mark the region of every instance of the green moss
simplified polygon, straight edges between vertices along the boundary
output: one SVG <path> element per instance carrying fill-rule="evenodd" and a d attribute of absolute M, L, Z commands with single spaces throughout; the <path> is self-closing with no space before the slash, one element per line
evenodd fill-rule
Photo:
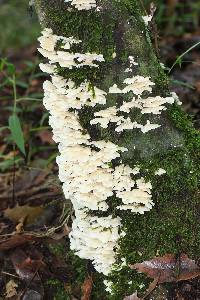
<path fill-rule="evenodd" d="M 73 70 L 61 71 L 61 74 L 66 76 L 66 78 L 72 78 L 78 84 L 86 79 L 92 82 L 100 82 L 104 76 L 105 72 L 109 72 L 109 65 L 113 60 L 112 54 L 117 51 L 117 62 L 127 62 L 129 55 L 134 55 L 139 58 L 140 66 L 140 73 L 146 76 L 151 76 L 154 81 L 158 80 L 157 85 L 162 86 L 161 91 L 163 91 L 163 81 L 167 81 L 162 69 L 158 63 L 151 47 L 150 40 L 146 40 L 146 33 L 149 38 L 148 32 L 140 15 L 141 11 L 136 1 L 125 0 L 121 1 L 115 0 L 110 1 L 109 6 L 107 1 L 102 1 L 101 6 L 106 8 L 100 14 L 94 10 L 84 11 L 77 11 L 75 8 L 68 12 L 66 3 L 61 6 L 45 0 L 36 0 L 39 2 L 44 3 L 46 16 L 43 22 L 45 27 L 53 28 L 56 34 L 67 36 L 72 36 L 82 41 L 82 43 L 76 45 L 74 50 L 84 52 L 99 53 L 103 54 L 106 63 L 103 68 L 96 69 L 84 68 Z M 148 49 L 149 57 L 145 57 Z M 138 57 L 138 52 L 141 55 Z M 165 83 L 165 88 L 168 86 Z"/>
<path fill-rule="evenodd" d="M 87 263 L 89 263 L 85 260 L 81 259 L 76 255 L 75 255 L 73 251 L 69 250 L 67 254 L 66 262 L 69 263 L 72 268 L 73 272 L 74 272 L 74 276 L 72 277 L 76 278 L 76 282 L 72 282 L 72 284 L 78 284 L 76 283 L 82 284 L 87 275 Z"/>
<path fill-rule="evenodd" d="M 66 245 L 63 243 L 59 243 L 55 244 L 49 244 L 49 248 L 51 252 L 55 255 L 59 256 L 64 257 L 66 253 Z"/>
<path fill-rule="evenodd" d="M 46 285 L 52 290 L 52 294 L 54 295 L 53 298 L 55 300 L 71 300 L 70 295 L 67 295 L 67 293 L 65 289 L 63 284 L 58 280 L 54 279 L 49 279 L 51 280 L 48 280 Z"/>
<path fill-rule="evenodd" d="M 102 300 L 106 300 L 108 299 L 108 295 L 105 290 L 105 286 L 103 282 L 105 280 L 105 276 L 96 272 L 95 272 L 93 276 L 93 287 L 92 291 L 91 300 L 101 299 Z"/>
<path fill-rule="evenodd" d="M 123 228 L 127 234 L 120 242 L 120 250 L 118 255 L 119 263 L 125 257 L 127 264 L 132 264 L 146 260 L 150 260 L 157 255 L 162 256 L 167 253 L 172 253 L 178 255 L 181 253 L 185 253 L 193 259 L 197 259 L 200 245 L 200 235 L 199 208 L 200 168 L 199 164 L 200 154 L 200 135 L 193 127 L 190 118 L 176 105 L 171 108 L 170 114 L 177 127 L 182 130 L 185 138 L 185 143 L 182 148 L 178 149 L 175 148 L 154 156 L 153 158 L 140 161 L 141 174 L 147 179 L 151 181 L 153 187 L 152 192 L 152 198 L 155 204 L 154 208 L 143 215 L 139 215 L 125 212 L 118 212 L 122 220 Z M 113 282 L 114 295 L 108 299 L 123 299 L 125 294 L 129 294 L 136 290 L 140 291 L 139 286 L 144 283 L 146 288 L 150 282 L 142 276 L 129 268 L 124 267 L 121 271 L 113 271 L 110 278 Z M 155 171 L 159 168 L 166 170 L 166 174 L 159 176 L 155 176 Z M 130 277 L 133 282 L 132 284 L 128 284 Z"/>
<path fill-rule="evenodd" d="M 75 287 L 77 289 L 78 285 L 80 290 L 82 285 L 84 281 L 89 275 L 92 276 L 93 280 L 93 285 L 91 299 L 95 300 L 97 299 L 106 300 L 107 295 L 106 297 L 105 287 L 103 283 L 104 277 L 103 275 L 96 272 L 93 267 L 90 261 L 85 260 L 81 259 L 76 255 L 75 255 L 73 251 L 69 251 L 68 255 L 67 256 L 67 260 L 71 266 L 74 272 L 72 286 L 72 291 Z"/>
<path fill-rule="evenodd" d="M 62 12 L 59 8 L 56 11 L 55 7 L 47 3 L 46 12 L 47 17 L 45 21 L 45 26 L 49 27 L 54 29 L 56 33 L 65 36 L 72 36 L 82 41 L 82 43 L 76 46 L 77 50 L 80 48 L 83 53 L 92 52 L 99 53 L 103 54 L 106 61 L 111 61 L 114 50 L 113 33 L 115 24 L 110 15 L 108 24 L 104 23 L 106 22 L 107 14 L 103 15 L 99 14 L 92 10 L 79 12 L 74 8 L 73 12 L 69 11 L 65 8 Z M 106 42 L 107 47 L 104 47 Z"/>
<path fill-rule="evenodd" d="M 123 267 L 123 268 L 120 272 L 118 271 L 113 271 L 111 275 L 109 276 L 109 280 L 113 283 L 112 286 L 113 293 L 107 296 L 107 300 L 122 300 L 124 297 L 124 295 L 130 295 L 134 293 L 136 291 L 138 291 L 138 295 L 143 294 L 143 293 L 149 285 L 150 281 L 146 276 L 142 274 L 138 274 L 136 271 L 132 270 L 128 267 Z"/>
<path fill-rule="evenodd" d="M 178 105 L 175 104 L 171 106 L 171 109 L 169 113 L 171 120 L 174 122 L 175 126 L 183 132 L 185 136 L 186 147 L 191 151 L 194 156 L 199 156 L 200 142 L 200 133 L 194 127 L 192 122 L 192 118 L 181 109 Z"/>

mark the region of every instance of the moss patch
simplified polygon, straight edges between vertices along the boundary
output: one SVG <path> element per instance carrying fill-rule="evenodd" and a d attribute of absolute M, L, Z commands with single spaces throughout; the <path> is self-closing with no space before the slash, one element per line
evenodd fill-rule
<path fill-rule="evenodd" d="M 153 209 L 143 215 L 139 215 L 125 212 L 119 212 L 126 235 L 120 242 L 120 250 L 118 256 L 120 264 L 122 257 L 126 259 L 127 264 L 132 264 L 146 260 L 150 260 L 157 255 L 162 256 L 167 253 L 172 253 L 178 255 L 185 252 L 191 259 L 198 259 L 200 243 L 200 224 L 199 220 L 200 198 L 199 192 L 200 182 L 200 168 L 199 164 L 200 158 L 200 135 L 193 127 L 191 121 L 184 112 L 176 105 L 171 109 L 170 114 L 177 127 L 181 129 L 185 137 L 185 146 L 180 149 L 175 148 L 163 154 L 157 155 L 151 159 L 143 160 L 139 163 L 142 175 L 145 176 L 146 180 L 150 180 L 153 186 L 152 195 L 155 205 Z M 113 271 L 110 278 L 113 282 L 114 295 L 111 295 L 109 299 L 123 299 L 124 295 L 130 294 L 136 290 L 141 291 L 141 283 L 148 287 L 149 281 L 142 275 L 126 267 L 119 271 Z M 159 176 L 155 176 L 155 171 L 160 168 L 166 169 L 166 174 Z"/>

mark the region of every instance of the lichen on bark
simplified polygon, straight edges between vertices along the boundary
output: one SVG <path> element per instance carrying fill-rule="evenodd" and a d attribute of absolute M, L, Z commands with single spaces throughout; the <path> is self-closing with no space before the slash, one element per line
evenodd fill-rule
<path fill-rule="evenodd" d="M 151 181 L 153 186 L 152 194 L 155 205 L 151 211 L 141 215 L 116 210 L 119 201 L 112 196 L 108 201 L 111 207 L 109 213 L 120 216 L 126 235 L 120 242 L 120 250 L 117 259 L 125 258 L 128 264 L 149 259 L 159 254 L 173 253 L 178 254 L 184 252 L 196 259 L 200 244 L 199 202 L 199 185 L 200 169 L 199 165 L 200 151 L 200 138 L 188 118 L 177 105 L 173 104 L 168 109 L 160 115 L 153 115 L 147 118 L 154 123 L 159 122 L 162 126 L 154 131 L 143 133 L 137 130 L 125 131 L 117 134 L 110 125 L 106 130 L 96 126 L 91 127 L 90 122 L 95 111 L 102 109 L 100 105 L 93 108 L 83 108 L 79 113 L 81 124 L 90 134 L 92 138 L 108 140 L 127 148 L 129 152 L 124 152 L 121 157 L 122 162 L 132 167 L 139 165 L 145 178 Z M 113 0 L 107 0 L 97 1 L 102 8 L 100 12 L 96 11 L 67 11 L 67 5 L 61 0 L 35 0 L 35 5 L 42 27 L 52 28 L 55 34 L 66 36 L 72 36 L 83 41 L 80 48 L 84 52 L 95 52 L 104 55 L 105 61 L 104 66 L 94 71 L 86 67 L 76 70 L 59 69 L 60 74 L 66 78 L 71 78 L 78 84 L 87 79 L 92 86 L 96 86 L 103 90 L 107 90 L 115 83 L 119 84 L 128 76 L 124 72 L 129 56 L 134 56 L 138 64 L 131 75 L 149 76 L 154 83 L 153 95 L 169 96 L 168 79 L 163 71 L 151 45 L 148 30 L 144 24 L 141 10 L 136 1 L 126 0 L 121 1 Z M 133 293 L 135 290 L 142 291 L 148 283 L 144 275 L 138 274 L 126 266 L 119 270 L 114 270 L 109 279 L 113 282 L 113 295 L 107 295 L 107 299 L 123 299 L 124 295 Z M 125 99 L 120 95 L 109 95 L 107 101 L 107 107 L 120 104 Z M 146 117 L 140 115 L 136 110 L 128 115 L 144 122 Z M 166 170 L 166 174 L 161 176 L 155 176 L 155 171 L 159 168 Z M 112 54 L 116 53 L 115 59 Z M 145 285 L 141 289 L 141 284 Z"/>

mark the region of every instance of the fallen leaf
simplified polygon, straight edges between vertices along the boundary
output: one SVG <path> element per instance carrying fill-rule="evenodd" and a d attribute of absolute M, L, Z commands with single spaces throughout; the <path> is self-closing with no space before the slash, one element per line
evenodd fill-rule
<path fill-rule="evenodd" d="M 15 192 L 14 203 L 13 202 L 13 185 L 10 181 L 8 186 L 4 186 L 2 190 L 0 184 L 0 210 L 5 211 L 9 207 L 13 207 L 17 205 L 17 202 L 20 207 L 25 205 L 32 206 L 30 207 L 36 206 L 40 206 L 45 205 L 53 200 L 62 199 L 63 195 L 60 183 L 58 183 L 57 178 L 49 174 L 49 171 L 43 171 L 36 169 L 30 169 L 32 170 L 25 171 L 17 176 L 15 181 L 14 188 Z M 9 178 L 12 178 L 13 174 L 9 174 Z"/>
<path fill-rule="evenodd" d="M 35 186 L 41 185 L 45 180 L 45 179 L 48 175 L 48 172 L 46 171 L 41 170 L 37 169 L 32 169 L 28 171 L 23 173 L 23 174 L 15 183 L 15 193 L 20 192 L 24 192 L 22 191 L 26 190 L 26 192 L 31 188 L 32 188 Z"/>
<path fill-rule="evenodd" d="M 32 224 L 39 216 L 43 214 L 44 208 L 45 207 L 39 206 L 35 206 L 33 207 L 28 205 L 24 205 L 22 206 L 16 205 L 15 207 L 11 208 L 7 208 L 4 212 L 4 216 L 10 219 L 10 220 L 18 223 L 16 227 L 16 231 L 19 232 L 21 232 L 17 230 L 21 228 L 19 227 L 23 227 L 24 223 L 28 224 Z"/>
<path fill-rule="evenodd" d="M 129 296 L 127 296 L 122 300 L 142 300 L 142 298 L 138 298 L 137 293 L 136 291 L 135 293 Z"/>
<path fill-rule="evenodd" d="M 31 281 L 35 279 L 38 280 L 39 278 L 37 274 L 38 271 L 46 266 L 42 259 L 43 259 L 43 256 L 39 253 L 36 258 L 30 258 L 32 257 L 26 255 L 26 253 L 22 250 L 20 249 L 16 249 L 11 255 L 10 257 L 16 272 L 19 276 L 21 278 L 24 280 Z"/>
<path fill-rule="evenodd" d="M 0 251 L 5 251 L 16 247 L 27 243 L 31 241 L 36 241 L 41 239 L 29 234 L 23 234 L 25 235 L 20 234 L 16 234 L 12 236 L 7 238 L 1 238 L 0 245 Z"/>
<path fill-rule="evenodd" d="M 137 269 L 138 273 L 139 272 L 145 273 L 148 277 L 155 279 L 157 278 L 158 282 L 157 283 L 171 282 L 175 281 L 188 280 L 196 277 L 200 275 L 200 269 L 195 263 L 195 261 L 190 259 L 186 254 L 181 254 L 178 258 L 173 254 L 167 254 L 162 257 L 156 257 L 149 261 L 145 261 L 141 263 L 137 263 L 129 266 L 133 269 Z"/>
<path fill-rule="evenodd" d="M 16 289 L 18 286 L 17 282 L 16 284 L 14 280 L 10 280 L 6 285 L 6 298 L 10 298 L 16 295 L 17 295 L 17 293 Z"/>
<path fill-rule="evenodd" d="M 91 293 L 92 291 L 93 281 L 91 276 L 87 277 L 89 278 L 86 278 L 82 286 L 82 295 L 81 300 L 90 300 Z"/>

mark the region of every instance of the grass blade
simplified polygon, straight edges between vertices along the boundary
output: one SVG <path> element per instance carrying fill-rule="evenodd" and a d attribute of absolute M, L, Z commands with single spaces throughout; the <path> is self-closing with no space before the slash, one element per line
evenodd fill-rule
<path fill-rule="evenodd" d="M 13 115 L 9 117 L 9 128 L 11 132 L 12 138 L 15 143 L 20 150 L 24 155 L 26 155 L 25 150 L 25 145 L 24 138 L 21 126 L 20 121 L 17 115 L 15 114 L 13 114 Z"/>

